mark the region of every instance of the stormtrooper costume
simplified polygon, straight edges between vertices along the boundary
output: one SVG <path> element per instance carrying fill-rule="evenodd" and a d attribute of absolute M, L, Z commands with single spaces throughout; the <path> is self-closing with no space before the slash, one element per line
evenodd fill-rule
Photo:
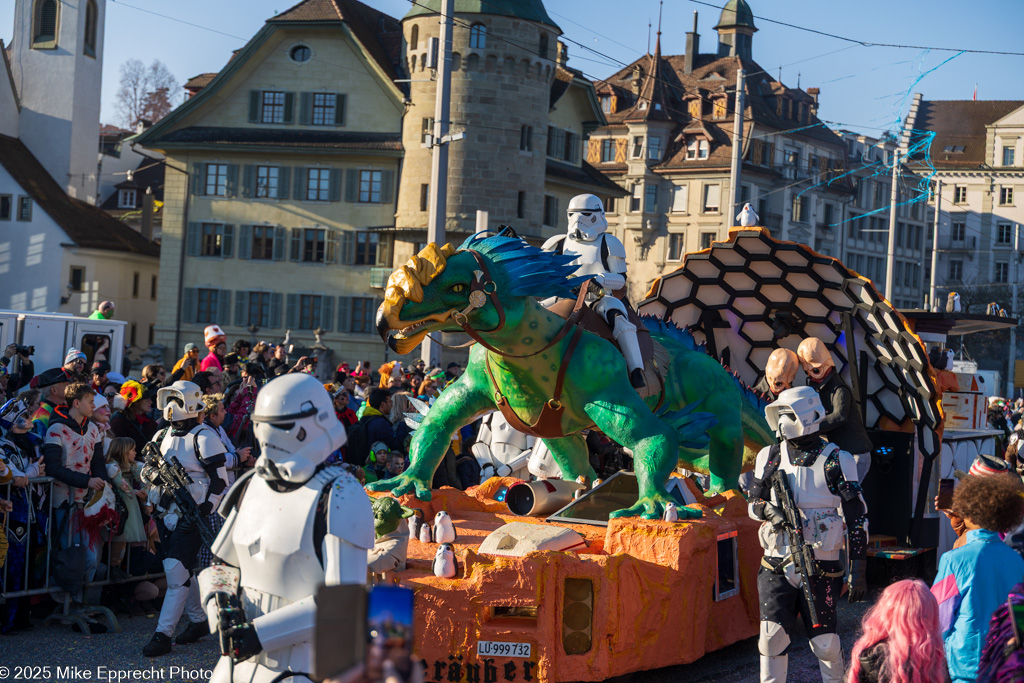
<path fill-rule="evenodd" d="M 199 419 L 204 407 L 200 388 L 192 382 L 178 381 L 157 392 L 157 407 L 170 426 L 155 435 L 153 440 L 166 460 L 175 457 L 192 480 L 189 491 L 204 516 L 216 507 L 226 490 L 225 447 L 216 433 Z M 178 644 L 189 643 L 209 634 L 204 613 L 200 605 L 198 587 L 192 576 L 202 544 L 199 529 L 177 514 L 177 507 L 173 505 L 160 515 L 169 535 L 166 541 L 167 552 L 162 564 L 168 585 L 155 634 L 143 650 L 144 656 L 151 657 L 168 653 L 171 649 L 171 639 L 183 611 L 187 613 L 191 624 L 175 639 Z"/>
<path fill-rule="evenodd" d="M 635 388 L 645 387 L 644 366 L 637 337 L 637 327 L 629 321 L 625 298 L 626 253 L 623 244 L 614 236 L 607 232 L 608 225 L 602 202 L 595 195 L 585 194 L 572 197 L 567 208 L 568 222 L 567 234 L 554 236 L 543 244 L 542 249 L 577 257 L 576 276 L 590 276 L 607 294 L 591 300 L 592 295 L 587 296 L 595 311 L 605 318 L 612 330 L 613 337 L 623 355 L 630 373 L 630 381 Z"/>
<path fill-rule="evenodd" d="M 844 668 L 840 639 L 836 633 L 836 610 L 844 573 L 840 557 L 846 531 L 849 535 L 850 581 L 850 602 L 862 599 L 866 591 L 866 533 L 864 529 L 864 507 L 853 456 L 820 438 L 817 430 L 826 413 L 817 394 L 810 386 L 786 389 L 765 410 L 766 419 L 781 440 L 779 444 L 762 449 L 757 456 L 749 499 L 749 516 L 763 523 L 758 535 L 765 552 L 758 578 L 761 625 L 758 645 L 760 654 L 760 679 L 762 683 L 783 683 L 787 679 L 789 635 L 799 612 L 810 637 L 810 648 L 818 659 L 823 682 L 842 683 Z M 781 529 L 784 518 L 770 482 L 777 470 L 786 478 L 803 522 L 804 541 L 812 545 L 817 568 L 812 588 L 818 614 L 813 619 L 801 590 L 802 577 L 794 570 L 787 533 Z"/>
<path fill-rule="evenodd" d="M 480 483 L 494 476 L 528 478 L 527 466 L 537 439 L 516 430 L 509 424 L 500 411 L 495 411 L 482 418 L 477 438 L 471 449 L 481 468 Z"/>
<path fill-rule="evenodd" d="M 201 597 L 210 625 L 230 651 L 224 652 L 212 676 L 212 682 L 268 683 L 285 677 L 297 683 L 308 681 L 314 660 L 315 593 L 321 585 L 366 584 L 368 550 L 374 547 L 374 519 L 370 501 L 356 479 L 339 465 L 324 465 L 324 460 L 346 442 L 346 431 L 334 414 L 331 398 L 313 375 L 292 372 L 270 381 L 258 394 L 253 414 L 254 432 L 262 451 L 254 469 L 239 479 L 226 496 L 218 512 L 226 519 L 212 550 L 226 564 L 209 567 L 199 575 Z M 235 609 L 223 609 L 225 604 L 236 605 Z"/>

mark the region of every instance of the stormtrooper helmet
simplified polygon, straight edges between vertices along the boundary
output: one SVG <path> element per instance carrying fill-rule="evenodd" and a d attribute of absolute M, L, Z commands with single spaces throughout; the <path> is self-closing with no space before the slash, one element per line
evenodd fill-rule
<path fill-rule="evenodd" d="M 597 196 L 590 194 L 583 194 L 573 197 L 570 201 L 567 209 L 568 223 L 568 235 L 575 239 L 586 241 L 592 241 L 607 230 L 608 225 L 602 202 Z"/>
<path fill-rule="evenodd" d="M 169 423 L 179 422 L 197 417 L 205 409 L 202 400 L 202 392 L 197 384 L 192 382 L 179 380 L 168 386 L 157 390 L 157 407 L 164 419 Z"/>
<path fill-rule="evenodd" d="M 17 397 L 9 400 L 0 407 L 0 429 L 4 430 L 8 430 L 15 427 L 25 427 L 30 418 L 29 411 L 29 406 L 24 398 Z"/>
<path fill-rule="evenodd" d="M 824 408 L 817 393 L 812 387 L 802 386 L 787 389 L 780 393 L 777 400 L 765 408 L 766 420 L 777 436 L 787 440 L 795 439 L 817 433 L 825 414 Z"/>
<path fill-rule="evenodd" d="M 304 373 L 291 373 L 276 378 L 264 386 L 257 396 L 252 418 L 255 435 L 259 442 L 262 452 L 256 463 L 256 473 L 268 481 L 281 481 L 298 484 L 308 481 L 322 462 L 346 442 L 346 432 L 334 413 L 331 399 L 324 387 L 314 376 Z"/>

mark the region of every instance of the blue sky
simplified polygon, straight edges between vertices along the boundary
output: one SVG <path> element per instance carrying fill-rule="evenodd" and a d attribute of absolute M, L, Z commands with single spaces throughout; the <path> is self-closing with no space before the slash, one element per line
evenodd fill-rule
<path fill-rule="evenodd" d="M 755 19 L 760 30 L 754 37 L 754 60 L 775 75 L 781 64 L 783 82 L 795 87 L 799 72 L 801 88 L 820 87 L 821 117 L 867 134 L 877 134 L 897 120 L 899 108 L 917 78 L 956 53 L 862 46 Z M 284 0 L 129 0 L 125 3 L 107 0 L 106 41 L 103 90 L 103 122 L 114 122 L 119 64 L 132 58 L 164 61 L 181 83 L 198 73 L 220 70 L 234 49 L 241 47 L 269 17 L 295 3 Z M 926 3 L 903 0 L 859 0 L 855 3 L 832 0 L 748 0 L 755 15 L 861 40 L 901 44 L 1011 51 L 1024 51 L 1018 30 L 1024 19 L 1024 3 L 1017 0 L 936 0 Z M 659 6 L 657 0 L 630 0 L 624 13 L 622 0 L 545 0 L 545 6 L 568 38 L 607 56 L 597 56 L 570 42 L 570 64 L 594 78 L 604 78 L 648 50 L 648 20 L 657 26 Z M 1024 57 L 962 54 L 930 73 L 913 88 L 929 99 L 969 99 L 977 82 L 979 99 L 1023 99 Z M 664 54 L 682 53 L 694 10 L 698 10 L 703 52 L 713 51 L 718 10 L 686 0 L 671 0 L 663 6 L 662 47 Z M 368 0 L 371 5 L 394 16 L 402 17 L 411 7 L 409 0 Z M 11 39 L 14 0 L 1 0 L 0 5 L 0 38 Z M 191 26 L 147 13 L 154 12 L 212 29 Z"/>

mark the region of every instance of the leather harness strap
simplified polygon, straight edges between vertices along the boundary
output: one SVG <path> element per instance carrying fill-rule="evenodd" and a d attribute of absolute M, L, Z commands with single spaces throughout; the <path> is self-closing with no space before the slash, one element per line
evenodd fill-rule
<path fill-rule="evenodd" d="M 472 340 L 461 345 L 451 346 L 436 342 L 447 348 L 460 349 L 479 343 L 487 350 L 507 358 L 528 358 L 544 352 L 562 340 L 582 318 L 588 287 L 584 284 L 580 288 L 574 308 L 557 333 L 540 349 L 527 354 L 518 355 L 500 351 L 485 341 L 469 323 L 468 316 L 461 312 L 452 313 L 452 318 Z M 474 256 L 484 277 L 474 279 L 471 285 L 470 297 L 475 292 L 480 291 L 489 296 L 499 316 L 499 324 L 488 332 L 494 332 L 503 328 L 506 320 L 503 308 L 497 295 L 497 287 L 491 278 L 486 262 L 476 250 L 466 250 Z M 492 288 L 488 292 L 488 284 Z"/>
<path fill-rule="evenodd" d="M 495 391 L 495 402 L 505 418 L 514 429 L 541 439 L 560 438 L 566 436 L 561 423 L 565 408 L 560 401 L 563 389 L 566 372 L 582 332 L 582 328 L 577 326 L 567 346 L 560 365 L 556 379 L 553 397 L 544 403 L 536 423 L 529 425 L 517 415 L 501 391 L 492 371 L 489 356 L 485 356 L 485 367 Z"/>

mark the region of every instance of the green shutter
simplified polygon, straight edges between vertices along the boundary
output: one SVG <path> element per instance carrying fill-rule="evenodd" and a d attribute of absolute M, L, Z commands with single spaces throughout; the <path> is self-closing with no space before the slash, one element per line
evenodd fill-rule
<path fill-rule="evenodd" d="M 350 331 L 350 297 L 340 296 L 338 299 L 338 309 L 337 332 L 346 333 Z"/>
<path fill-rule="evenodd" d="M 182 318 L 185 323 L 195 323 L 197 315 L 197 293 L 195 288 L 184 288 L 184 295 L 182 301 Z"/>
<path fill-rule="evenodd" d="M 345 125 L 346 103 L 347 96 L 343 94 L 336 95 L 335 125 L 341 126 Z"/>
<path fill-rule="evenodd" d="M 298 300 L 298 295 L 294 294 L 287 294 L 286 319 L 286 328 L 292 330 L 297 328 L 299 319 Z"/>
<path fill-rule="evenodd" d="M 261 99 L 261 91 L 255 90 L 250 91 L 249 108 L 249 122 L 259 122 L 260 117 Z"/>
<path fill-rule="evenodd" d="M 288 199 L 290 195 L 290 167 L 284 166 L 278 168 L 279 179 L 278 186 L 278 199 Z"/>
<path fill-rule="evenodd" d="M 238 193 L 238 164 L 227 164 L 226 193 L 226 197 L 235 197 Z"/>
<path fill-rule="evenodd" d="M 390 204 L 393 200 L 394 172 L 391 170 L 383 170 L 381 176 L 381 187 L 382 185 L 381 202 L 384 204 Z"/>
<path fill-rule="evenodd" d="M 221 226 L 222 238 L 222 243 L 221 256 L 224 258 L 232 258 L 234 255 L 233 245 L 234 247 L 234 225 L 229 224 Z"/>
<path fill-rule="evenodd" d="M 359 171 L 356 169 L 345 169 L 345 196 L 344 198 L 346 202 L 356 202 L 358 198 L 358 193 Z"/>
<path fill-rule="evenodd" d="M 244 291 L 237 291 L 235 299 L 235 325 L 244 328 L 248 326 L 247 314 L 248 302 L 248 292 Z"/>
<path fill-rule="evenodd" d="M 332 264 L 337 262 L 338 240 L 338 231 L 329 228 L 325 230 L 325 263 Z"/>
<path fill-rule="evenodd" d="M 330 168 L 329 187 L 329 201 L 340 201 L 341 197 L 341 170 L 336 168 Z"/>
<path fill-rule="evenodd" d="M 286 124 L 290 124 L 294 122 L 294 117 L 295 93 L 286 91 L 284 101 L 284 117 L 283 122 Z"/>
<path fill-rule="evenodd" d="M 307 175 L 305 167 L 296 167 L 295 171 L 294 186 L 294 199 L 299 200 L 305 199 L 306 195 L 306 185 Z"/>
<path fill-rule="evenodd" d="M 340 263 L 348 265 L 354 264 L 355 260 L 355 244 L 356 234 L 351 231 L 343 231 L 341 237 L 341 248 Z"/>
<path fill-rule="evenodd" d="M 252 165 L 243 165 L 242 195 L 244 197 L 251 197 L 255 196 L 256 167 Z"/>
<path fill-rule="evenodd" d="M 302 243 L 302 228 L 291 228 L 291 253 L 290 260 L 295 261 L 301 261 Z"/>
<path fill-rule="evenodd" d="M 239 225 L 238 248 L 238 258 L 243 259 L 250 259 L 252 250 L 251 246 L 252 226 L 248 225 Z"/>
<path fill-rule="evenodd" d="M 188 224 L 188 230 L 186 236 L 186 255 L 191 256 L 198 256 L 200 252 L 201 224 L 196 222 L 192 222 Z"/>
<path fill-rule="evenodd" d="M 299 98 L 299 123 L 305 125 L 310 125 L 312 117 L 312 93 L 306 92 L 301 92 Z"/>
<path fill-rule="evenodd" d="M 203 163 L 193 163 L 193 169 L 191 178 L 192 182 L 192 195 L 202 196 L 204 194 L 205 164 Z"/>
<path fill-rule="evenodd" d="M 285 260 L 288 236 L 287 229 L 283 227 L 275 227 L 274 232 L 274 236 L 273 259 L 276 261 L 281 261 Z"/>
<path fill-rule="evenodd" d="M 378 243 L 376 259 L 376 266 L 381 267 L 386 267 L 390 265 L 390 249 L 392 242 L 391 235 L 380 234 L 378 237 Z"/>
<path fill-rule="evenodd" d="M 269 326 L 273 329 L 277 329 L 281 327 L 281 316 L 282 294 L 276 292 L 271 294 L 270 311 L 270 317 Z"/>
<path fill-rule="evenodd" d="M 216 320 L 230 321 L 231 311 L 231 290 L 225 290 L 219 290 L 219 298 L 217 315 L 215 317 Z"/>
<path fill-rule="evenodd" d="M 333 327 L 333 316 L 335 301 L 335 297 L 331 296 L 321 296 L 321 302 L 322 306 L 321 311 L 321 326 L 326 331 L 331 331 Z"/>

